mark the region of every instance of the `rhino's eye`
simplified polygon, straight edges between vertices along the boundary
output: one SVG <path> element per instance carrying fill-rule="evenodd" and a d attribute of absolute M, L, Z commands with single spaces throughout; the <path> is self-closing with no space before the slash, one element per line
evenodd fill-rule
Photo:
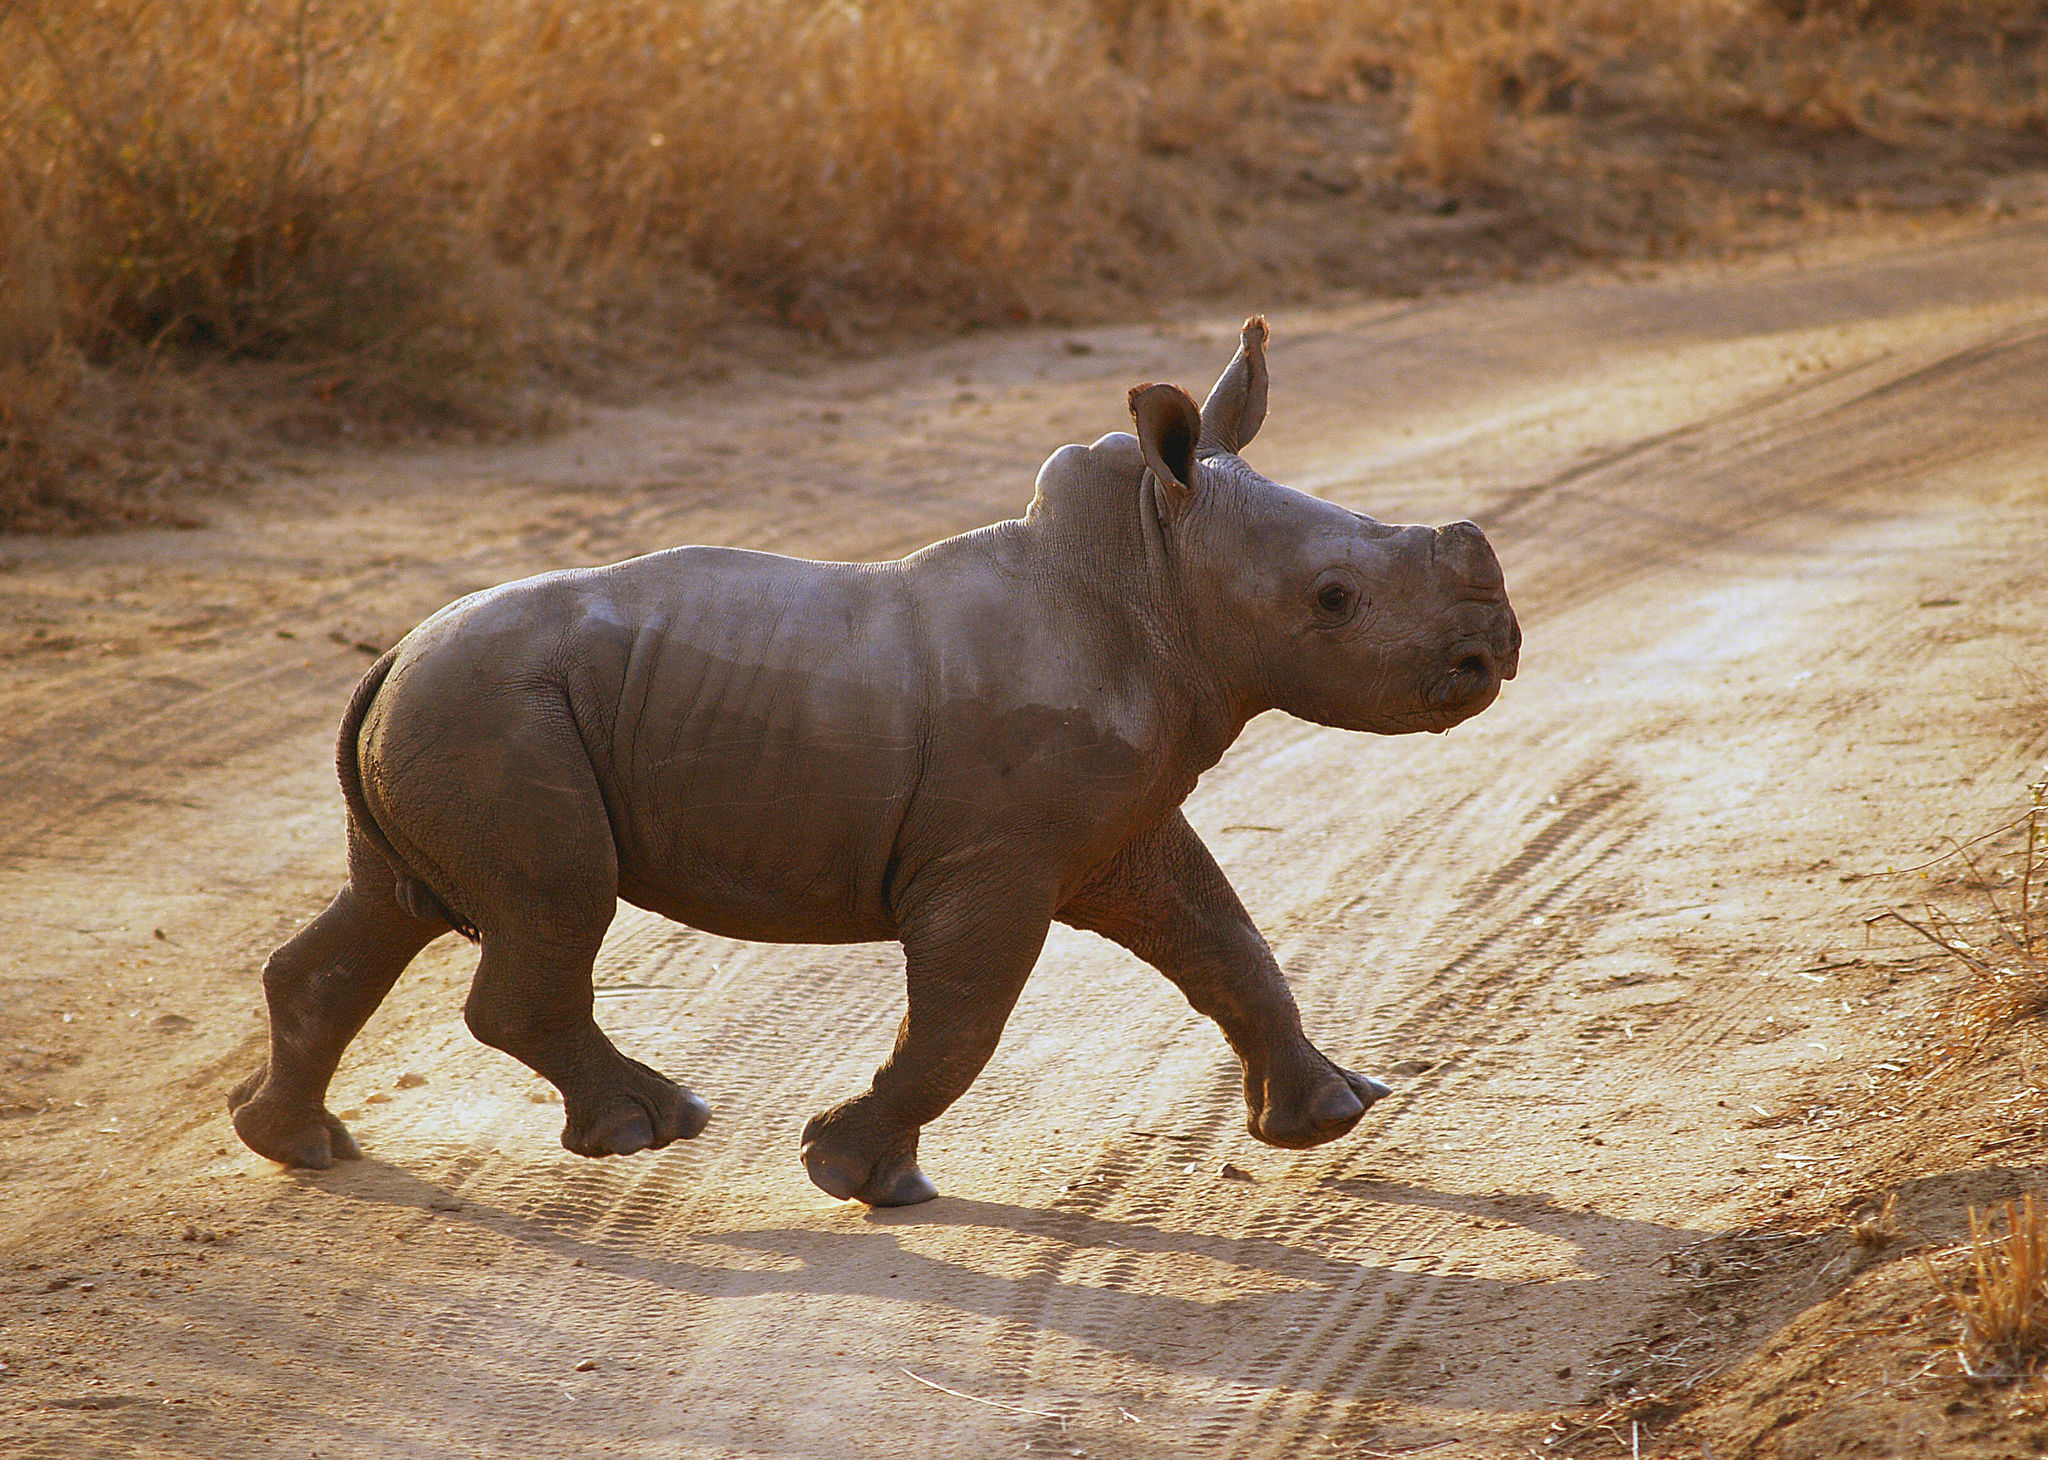
<path fill-rule="evenodd" d="M 1319 615 L 1327 619 L 1341 619 L 1348 616 L 1354 603 L 1355 596 L 1350 588 L 1341 583 L 1332 582 L 1324 585 L 1316 592 L 1314 602 Z"/>

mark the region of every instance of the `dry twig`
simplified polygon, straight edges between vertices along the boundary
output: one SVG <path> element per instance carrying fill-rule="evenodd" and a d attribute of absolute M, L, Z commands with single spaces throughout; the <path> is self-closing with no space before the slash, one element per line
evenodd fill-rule
<path fill-rule="evenodd" d="M 1008 1412 L 1052 1420 L 1059 1424 L 1064 1432 L 1067 1422 L 1065 1416 L 1056 1413 L 1036 1410 L 971 1394 L 939 1384 L 916 1374 L 905 1367 L 899 1371 L 921 1385 L 947 1395 Z"/>

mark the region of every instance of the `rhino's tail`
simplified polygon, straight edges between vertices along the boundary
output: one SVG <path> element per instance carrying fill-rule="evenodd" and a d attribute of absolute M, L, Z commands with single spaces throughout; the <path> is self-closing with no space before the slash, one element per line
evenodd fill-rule
<path fill-rule="evenodd" d="M 395 894 L 399 903 L 417 918 L 444 922 L 474 943 L 481 937 L 475 925 L 459 914 L 413 871 L 382 830 L 368 806 L 361 775 L 359 737 L 362 723 L 397 658 L 396 646 L 382 655 L 359 682 L 345 711 L 338 736 L 336 759 L 338 779 L 353 825 L 388 864 L 396 879 Z"/>

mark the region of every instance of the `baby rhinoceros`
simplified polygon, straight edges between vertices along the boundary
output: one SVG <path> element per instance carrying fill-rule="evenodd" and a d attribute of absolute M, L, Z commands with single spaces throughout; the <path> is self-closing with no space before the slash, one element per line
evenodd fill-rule
<path fill-rule="evenodd" d="M 900 940 L 909 998 L 895 1046 L 866 1091 L 809 1120 L 800 1152 L 812 1181 L 836 1197 L 901 1206 L 936 1194 L 916 1162 L 920 1130 L 960 1097 L 988 1061 L 1054 919 L 1109 937 L 1159 969 L 1220 1027 L 1242 1063 L 1250 1134 L 1273 1146 L 1305 1148 L 1345 1135 L 1387 1087 L 1333 1064 L 1309 1042 L 1271 951 L 1179 806 L 1253 716 L 1274 707 L 1324 725 L 1385 734 L 1444 730 L 1485 709 L 1516 670 L 1521 637 L 1494 552 L 1474 524 L 1392 527 L 1266 480 L 1240 457 L 1267 409 L 1266 323 L 1255 317 L 1203 408 L 1171 384 L 1130 392 L 1135 431 L 1061 449 L 1043 466 L 1027 513 L 881 564 L 824 563 L 700 545 L 530 578 L 468 596 L 431 617 L 371 667 L 345 712 L 337 757 L 348 817 L 349 879 L 326 909 L 265 964 L 269 1058 L 228 1100 L 241 1139 L 277 1162 L 317 1168 L 360 1151 L 323 1099 L 343 1051 L 421 947 L 453 928 L 480 942 L 467 1026 L 559 1087 L 571 1152 L 618 1156 L 696 1136 L 710 1117 L 704 1100 L 617 1050 L 593 1020 L 593 962 L 620 898 L 695 928 L 738 939 L 816 943 Z"/>

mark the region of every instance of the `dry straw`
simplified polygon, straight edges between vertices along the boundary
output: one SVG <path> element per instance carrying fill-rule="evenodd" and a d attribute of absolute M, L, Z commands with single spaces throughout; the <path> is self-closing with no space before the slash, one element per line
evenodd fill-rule
<path fill-rule="evenodd" d="M 430 373 L 547 335 L 536 315 L 577 321 L 564 343 L 579 352 L 649 327 L 680 332 L 731 300 L 821 326 L 868 308 L 998 322 L 1121 287 L 1203 287 L 1238 277 L 1211 217 L 1243 207 L 1226 169 L 1270 166 L 1281 97 L 1357 94 L 1360 76 L 1384 76 L 1407 115 L 1393 163 L 1450 184 L 1538 178 L 1499 166 L 1526 134 L 1541 141 L 1548 171 L 1569 165 L 1559 128 L 1596 84 L 1613 103 L 1702 122 L 1747 115 L 1894 138 L 1916 119 L 2040 123 L 2041 46 L 2020 0 L 1778 0 L 1447 0 L 1434 6 L 1329 0 L 535 0 L 0 0 L 0 271 L 0 353 L 36 361 L 60 338 L 98 358 L 128 346 L 179 344 L 230 357 L 433 357 Z M 1962 82 L 1977 51 L 2007 56 L 2008 85 Z"/>
<path fill-rule="evenodd" d="M 1892 1191 L 1876 1211 L 1853 1222 L 1849 1229 L 1850 1238 L 1854 1245 L 1867 1252 L 1880 1251 L 1898 1241 L 1904 1234 L 1897 1216 L 1898 1194 Z"/>
<path fill-rule="evenodd" d="M 2048 118 L 2040 18 L 2034 0 L 1440 0 L 604 0 L 0 0 L 0 493 L 0 528 L 16 520 L 21 495 L 90 468 L 79 373 L 148 360 L 259 362 L 316 399 L 374 417 L 473 423 L 509 380 L 660 362 L 737 311 L 828 334 L 864 322 L 987 323 L 1103 311 L 1166 294 L 1298 290 L 1320 277 L 1295 215 L 1260 233 L 1254 210 L 1296 183 L 1293 146 L 1328 120 L 1304 107 L 1341 103 L 1393 118 L 1384 147 L 1325 168 L 1397 193 L 1401 177 L 1521 199 L 1557 240 L 1598 251 L 1657 211 L 1615 181 L 1668 194 L 1668 172 L 1586 154 L 1579 122 L 1591 109 L 1714 134 L 1745 120 L 1894 139 L 1964 121 L 2034 134 Z"/>
<path fill-rule="evenodd" d="M 1955 843 L 1942 861 L 1961 860 L 1982 903 L 1981 932 L 1966 926 L 1956 915 L 1930 902 L 1918 918 L 1893 910 L 1874 916 L 1868 923 L 1897 922 L 1948 955 L 1971 975 L 1971 983 L 1953 1017 L 1944 1021 L 1945 1038 L 1935 1073 L 1952 1073 L 1965 1069 L 1995 1031 L 2032 1022 L 2048 1010 L 2048 908 L 2041 905 L 2048 896 L 2048 773 L 2029 787 L 2029 805 L 2015 820 L 1968 843 Z M 1976 849 L 1986 841 L 2018 831 L 2017 872 L 2003 896 Z"/>
<path fill-rule="evenodd" d="M 1943 1305 L 1960 1320 L 1956 1352 L 1965 1373 L 1974 1380 L 2009 1381 L 2034 1374 L 2048 1354 L 2048 1220 L 2031 1191 L 2018 1202 L 2006 1201 L 2004 1231 L 1971 1207 L 1966 1282 L 1950 1281 L 1925 1257 L 1919 1258 Z"/>

